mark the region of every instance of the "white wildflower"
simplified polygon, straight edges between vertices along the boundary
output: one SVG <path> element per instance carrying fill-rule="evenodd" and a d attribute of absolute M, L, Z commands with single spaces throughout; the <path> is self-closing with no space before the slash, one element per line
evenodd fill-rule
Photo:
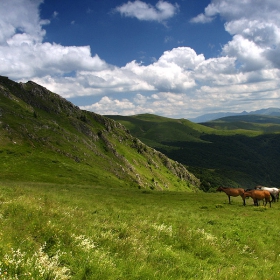
<path fill-rule="evenodd" d="M 46 244 L 43 245 L 43 246 L 39 248 L 39 251 L 35 253 L 32 259 L 35 260 L 35 265 L 36 267 L 39 271 L 41 276 L 52 273 L 55 277 L 52 279 L 56 279 L 63 280 L 70 279 L 70 276 L 68 275 L 70 271 L 67 267 L 61 267 L 59 264 L 59 260 L 60 256 L 64 254 L 64 253 L 59 250 L 58 250 L 54 256 L 50 258 L 43 250 L 44 250 Z"/>
<path fill-rule="evenodd" d="M 208 233 L 203 229 L 197 229 L 197 232 L 201 234 L 202 234 L 203 238 L 211 243 L 214 243 L 217 239 L 215 236 L 210 233 Z"/>
<path fill-rule="evenodd" d="M 39 274 L 42 279 L 47 276 L 55 280 L 66 280 L 70 279 L 69 272 L 71 271 L 66 267 L 60 266 L 59 258 L 64 254 L 58 250 L 54 256 L 50 257 L 44 252 L 45 244 L 37 250 L 31 258 L 28 258 L 26 253 L 21 251 L 20 249 L 14 250 L 12 247 L 11 254 L 5 254 L 3 258 L 2 262 L 0 261 L 1 266 L 5 265 L 6 268 L 12 271 L 23 270 L 28 271 L 28 273 L 17 275 L 18 274 L 10 275 L 10 279 L 18 279 L 18 276 L 29 275 L 32 273 Z"/>
<path fill-rule="evenodd" d="M 152 227 L 156 230 L 160 232 L 162 232 L 168 234 L 170 236 L 172 236 L 173 230 L 172 231 L 172 226 L 168 226 L 164 224 L 159 225 L 155 224 L 153 224 Z"/>
<path fill-rule="evenodd" d="M 97 247 L 97 246 L 92 240 L 88 238 L 84 235 L 81 235 L 77 236 L 73 234 L 72 233 L 72 237 L 75 239 L 77 246 L 78 246 L 84 250 L 85 251 L 89 251 Z"/>

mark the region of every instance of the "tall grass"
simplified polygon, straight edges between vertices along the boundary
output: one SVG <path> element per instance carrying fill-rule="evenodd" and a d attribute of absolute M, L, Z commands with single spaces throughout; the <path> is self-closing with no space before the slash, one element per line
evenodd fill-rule
<path fill-rule="evenodd" d="M 224 193 L 209 193 L 157 192 L 143 190 L 90 186 L 29 183 L 1 183 L 0 188 L 0 279 L 152 279 L 279 279 L 280 268 L 278 264 L 280 253 L 278 244 L 280 231 L 279 218 L 280 203 L 274 203 L 271 208 L 253 206 L 251 200 L 247 200 L 247 206 L 243 207 L 241 198 L 233 198 L 230 206 Z"/>

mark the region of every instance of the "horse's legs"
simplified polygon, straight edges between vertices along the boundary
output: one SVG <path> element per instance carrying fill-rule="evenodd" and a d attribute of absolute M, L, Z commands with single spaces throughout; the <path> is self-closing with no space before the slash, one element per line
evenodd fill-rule
<path fill-rule="evenodd" d="M 230 199 L 230 195 L 228 195 L 229 203 L 230 204 L 231 204 Z"/>
<path fill-rule="evenodd" d="M 265 198 L 265 202 L 264 206 L 268 205 L 267 204 L 268 201 L 270 205 L 270 209 L 271 208 L 271 204 L 272 200 L 271 201 L 269 196 L 269 198 Z M 263 199 L 263 201 L 264 201 L 264 200 Z"/>
<path fill-rule="evenodd" d="M 271 204 L 272 200 L 268 199 L 265 199 L 266 203 L 265 204 L 266 207 L 267 203 L 268 201 L 270 205 L 270 209 L 271 208 Z"/>

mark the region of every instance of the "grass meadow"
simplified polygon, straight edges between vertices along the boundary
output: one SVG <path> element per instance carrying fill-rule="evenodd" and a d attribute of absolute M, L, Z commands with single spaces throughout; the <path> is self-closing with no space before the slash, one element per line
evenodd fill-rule
<path fill-rule="evenodd" d="M 280 214 L 280 202 L 272 204 L 272 208 L 262 206 L 254 207 L 251 198 L 247 200 L 247 206 L 243 207 L 241 197 L 232 198 L 232 204 L 228 205 L 228 197 L 223 193 L 205 193 L 163 192 L 139 189 L 116 188 L 85 185 L 74 185 L 1 182 L 0 187 L 0 279 L 112 279 L 175 280 L 188 279 L 280 279 L 280 250 L 279 246 L 280 236 L 279 218 Z"/>

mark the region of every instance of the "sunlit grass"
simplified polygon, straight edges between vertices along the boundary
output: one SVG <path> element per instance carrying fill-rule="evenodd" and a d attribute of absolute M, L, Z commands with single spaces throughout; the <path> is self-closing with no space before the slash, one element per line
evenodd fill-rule
<path fill-rule="evenodd" d="M 232 198 L 232 205 L 228 204 L 227 197 L 223 194 L 160 192 L 92 186 L 64 185 L 31 183 L 11 184 L 1 183 L 0 191 L 0 279 L 242 279 L 278 279 L 280 270 L 278 265 L 280 250 L 277 245 L 280 229 L 278 220 L 280 207 L 278 203 L 274 203 L 271 208 L 253 206 L 251 200 L 247 200 L 247 207 L 242 206 L 242 198 Z"/>

